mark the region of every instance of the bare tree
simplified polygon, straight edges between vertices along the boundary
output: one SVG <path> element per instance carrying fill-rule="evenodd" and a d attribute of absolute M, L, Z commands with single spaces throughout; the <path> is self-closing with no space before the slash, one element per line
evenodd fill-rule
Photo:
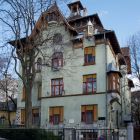
<path fill-rule="evenodd" d="M 140 91 L 134 91 L 133 93 L 132 91 L 132 96 L 131 100 L 132 106 L 132 118 L 134 122 L 135 125 L 140 125 Z"/>
<path fill-rule="evenodd" d="M 28 128 L 32 127 L 32 102 L 31 98 L 32 94 L 32 89 L 34 82 L 36 74 L 36 70 L 35 68 L 36 64 L 36 60 L 39 54 L 42 55 L 43 59 L 46 57 L 48 57 L 46 62 L 45 60 L 43 65 L 48 66 L 50 66 L 50 62 L 51 58 L 48 56 L 44 56 L 39 46 L 46 45 L 46 48 L 53 47 L 53 39 L 54 31 L 52 34 L 51 30 L 49 33 L 45 34 L 45 39 L 44 37 L 43 30 L 46 29 L 48 23 L 47 22 L 46 18 L 47 12 L 46 12 L 55 2 L 55 0 L 1 0 L 0 3 L 0 13 L 1 15 L 0 20 L 3 24 L 5 28 L 5 32 L 8 34 L 7 37 L 7 42 L 8 42 L 13 46 L 14 46 L 12 50 L 12 57 L 14 58 L 15 62 L 15 71 L 16 73 L 21 79 L 22 80 L 26 95 L 25 96 L 25 127 Z M 22 73 L 17 70 L 18 61 L 21 68 L 22 68 Z M 52 45 L 47 46 L 48 43 Z M 60 1 L 64 1 L 66 0 L 62 0 Z M 57 48 L 53 49 L 56 50 Z M 62 14 L 61 17 L 63 16 Z M 12 39 L 13 41 L 10 40 Z"/>
<path fill-rule="evenodd" d="M 131 59 L 131 63 L 132 73 L 131 78 L 134 79 L 135 91 L 131 93 L 131 104 L 132 118 L 133 120 L 136 125 L 140 125 L 140 100 L 139 91 L 136 90 L 140 89 L 140 32 L 137 33 L 133 35 L 129 38 L 128 44 L 130 51 Z"/>
<path fill-rule="evenodd" d="M 11 69 L 11 63 L 12 57 L 7 55 L 8 54 L 1 54 L 0 61 L 0 97 L 1 101 L 6 102 L 6 108 L 8 116 L 8 121 L 9 127 L 11 127 L 10 112 L 10 106 L 9 102 L 12 102 L 14 105 L 15 110 L 17 105 L 14 99 L 15 96 L 16 98 L 17 88 L 17 84 L 15 79 L 11 77 L 11 74 L 13 74 L 8 72 L 13 72 L 9 69 Z"/>
<path fill-rule="evenodd" d="M 131 36 L 128 42 L 128 45 L 130 49 L 131 61 L 132 72 L 132 76 L 137 79 L 136 86 L 140 87 L 140 32 L 137 33 Z"/>

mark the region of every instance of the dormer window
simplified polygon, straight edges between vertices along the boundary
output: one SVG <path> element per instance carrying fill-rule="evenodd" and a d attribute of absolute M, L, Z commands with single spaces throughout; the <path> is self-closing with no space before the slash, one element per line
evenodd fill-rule
<path fill-rule="evenodd" d="M 55 52 L 52 57 L 52 69 L 57 69 L 61 67 L 63 67 L 63 53 L 61 52 Z"/>

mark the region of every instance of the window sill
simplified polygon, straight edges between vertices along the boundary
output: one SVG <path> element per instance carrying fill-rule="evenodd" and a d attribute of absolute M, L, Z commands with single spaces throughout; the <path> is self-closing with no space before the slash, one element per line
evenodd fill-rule
<path fill-rule="evenodd" d="M 113 90 L 115 89 L 112 89 L 107 91 L 108 93 L 112 93 L 112 92 L 120 94 L 120 91 L 117 89 Z"/>
<path fill-rule="evenodd" d="M 51 97 L 61 97 L 63 95 L 51 95 Z"/>
<path fill-rule="evenodd" d="M 84 95 L 89 95 L 96 94 L 96 91 L 92 92 L 87 92 L 89 93 L 83 92 Z"/>
<path fill-rule="evenodd" d="M 95 121 L 94 121 L 90 123 L 82 121 L 80 122 L 86 125 L 91 125 L 98 122 L 97 121 L 96 119 Z"/>
<path fill-rule="evenodd" d="M 84 66 L 95 65 L 95 62 L 91 62 L 93 63 L 84 63 L 83 67 Z"/>

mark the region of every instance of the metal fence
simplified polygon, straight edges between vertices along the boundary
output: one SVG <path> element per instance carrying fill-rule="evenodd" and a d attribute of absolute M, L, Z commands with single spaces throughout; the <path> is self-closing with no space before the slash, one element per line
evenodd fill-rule
<path fill-rule="evenodd" d="M 5 131 L 3 131 L 7 133 L 7 130 L 9 135 L 14 135 L 12 136 L 17 138 L 11 139 L 10 137 L 10 140 L 19 140 L 20 137 L 24 135 L 24 138 L 27 133 L 28 135 L 29 136 L 23 139 L 30 140 L 32 139 L 37 140 L 121 140 L 127 140 L 126 136 L 121 135 L 125 133 L 124 130 L 118 129 L 84 129 L 70 128 L 66 128 L 48 129 L 30 129 L 30 130 L 22 128 L 18 128 L 18 129 L 13 128 L 11 129 L 7 129 Z M 0 137 L 5 136 L 1 132 L 2 129 L 0 129 Z"/>
<path fill-rule="evenodd" d="M 60 140 L 119 140 L 119 131 L 116 132 L 114 129 L 82 129 L 68 128 L 65 128 L 61 129 L 47 129 L 46 131 L 50 132 L 50 131 L 54 133 L 54 135 L 58 136 L 62 139 Z"/>

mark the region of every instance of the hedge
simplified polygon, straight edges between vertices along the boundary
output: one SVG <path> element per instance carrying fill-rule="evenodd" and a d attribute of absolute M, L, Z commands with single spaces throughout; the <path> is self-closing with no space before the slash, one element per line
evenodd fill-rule
<path fill-rule="evenodd" d="M 61 137 L 60 136 L 56 136 L 52 133 L 54 132 L 49 132 L 48 130 L 48 132 L 43 129 L 0 129 L 0 137 L 5 138 L 9 140 L 61 140 Z"/>

